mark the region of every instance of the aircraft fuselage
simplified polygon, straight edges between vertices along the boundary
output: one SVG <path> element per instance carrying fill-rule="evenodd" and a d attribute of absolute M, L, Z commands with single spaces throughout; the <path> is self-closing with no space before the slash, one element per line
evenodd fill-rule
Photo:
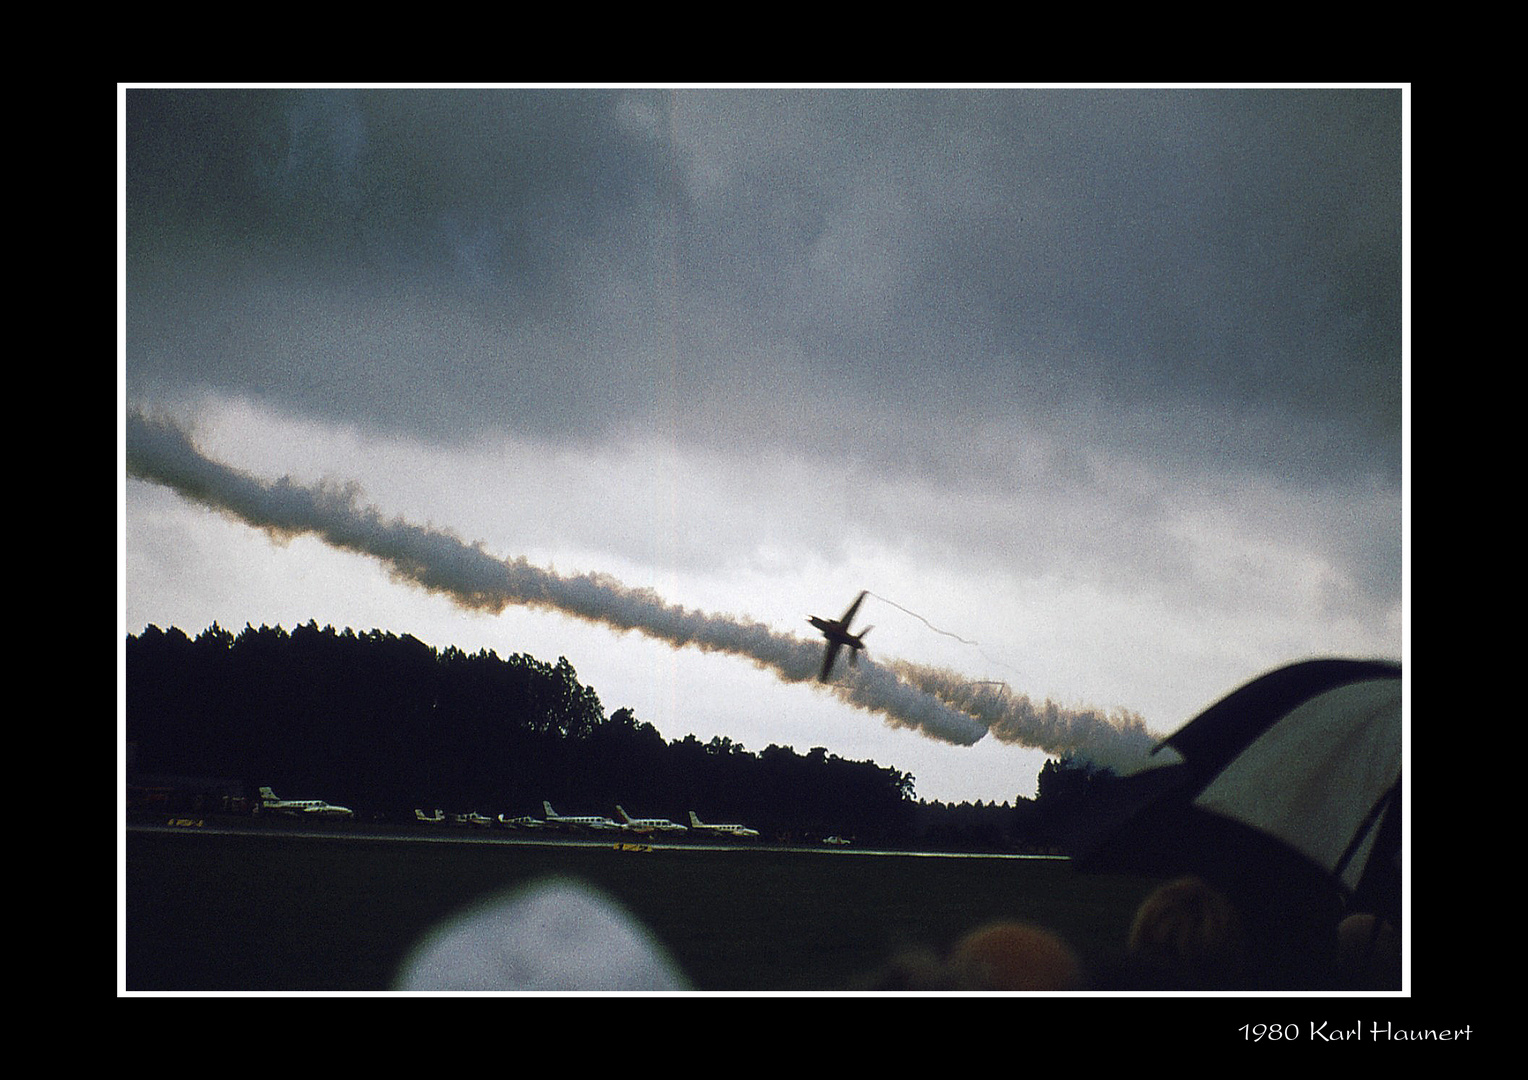
<path fill-rule="evenodd" d="M 844 625 L 815 616 L 809 616 L 808 621 L 822 633 L 829 642 L 841 646 L 848 646 L 855 649 L 860 649 L 864 647 L 861 635 L 850 634 Z"/>
<path fill-rule="evenodd" d="M 819 676 L 820 681 L 825 682 L 829 680 L 835 659 L 840 649 L 847 646 L 851 649 L 851 662 L 856 661 L 858 652 L 865 648 L 863 638 L 870 628 L 866 628 L 856 635 L 849 632 L 849 627 L 867 592 L 862 590 L 842 616 L 837 620 L 830 620 L 815 616 L 808 616 L 808 622 L 823 634 L 827 642 L 823 663 Z"/>

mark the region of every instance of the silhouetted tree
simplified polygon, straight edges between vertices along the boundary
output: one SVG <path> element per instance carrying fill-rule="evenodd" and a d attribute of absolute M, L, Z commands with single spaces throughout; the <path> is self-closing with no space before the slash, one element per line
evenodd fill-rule
<path fill-rule="evenodd" d="M 236 635 L 215 623 L 192 639 L 176 628 L 149 627 L 127 641 L 127 734 L 135 773 L 243 777 L 249 794 L 262 783 L 294 797 L 319 796 L 364 810 L 408 815 L 413 807 L 537 814 L 544 798 L 566 812 L 612 814 L 618 801 L 638 816 L 663 816 L 682 821 L 690 809 L 711 820 L 745 820 L 769 836 L 853 835 L 861 842 L 926 842 L 955 847 L 1001 847 L 1041 835 L 1058 815 L 1085 813 L 1103 774 L 1074 762 L 1047 761 L 1039 777 L 1039 798 L 1002 805 L 918 803 L 913 775 L 869 761 L 848 761 L 816 745 L 803 754 L 773 743 L 757 754 L 721 734 L 704 743 L 691 734 L 670 743 L 627 707 L 606 716 L 595 689 L 582 684 L 566 656 L 550 664 L 524 654 L 467 653 L 453 645 L 438 651 L 408 634 L 320 627 L 312 620 L 291 630 L 248 624 Z"/>

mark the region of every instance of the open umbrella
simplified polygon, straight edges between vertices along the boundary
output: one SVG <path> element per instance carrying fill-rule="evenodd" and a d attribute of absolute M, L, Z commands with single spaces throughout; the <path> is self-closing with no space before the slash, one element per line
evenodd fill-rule
<path fill-rule="evenodd" d="M 1303 918 L 1312 927 L 1330 927 L 1342 909 L 1372 911 L 1399 927 L 1401 916 L 1401 846 L 1402 702 L 1400 664 L 1385 661 L 1319 659 L 1292 664 L 1267 673 L 1224 697 L 1162 742 L 1183 759 L 1123 780 L 1126 795 L 1112 821 L 1097 822 L 1078 846 L 1077 863 L 1083 869 L 1142 873 L 1157 876 L 1196 873 L 1227 890 L 1238 902 L 1287 928 Z"/>

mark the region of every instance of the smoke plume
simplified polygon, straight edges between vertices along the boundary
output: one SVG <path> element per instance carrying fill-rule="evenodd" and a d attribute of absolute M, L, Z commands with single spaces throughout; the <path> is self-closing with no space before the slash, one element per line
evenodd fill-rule
<path fill-rule="evenodd" d="M 890 665 L 898 678 L 952 708 L 978 719 L 992 736 L 1001 741 L 1040 749 L 1062 758 L 1079 757 L 1126 774 L 1142 765 L 1159 739 L 1148 732 L 1141 715 L 1122 709 L 1109 713 L 1093 708 L 1066 708 L 1049 699 L 1037 704 L 1029 696 L 992 689 L 998 684 L 975 682 L 951 671 L 896 660 Z"/>
<path fill-rule="evenodd" d="M 776 632 L 765 625 L 667 603 L 650 589 L 631 588 L 602 573 L 563 575 L 532 565 L 522 557 L 503 559 L 444 530 L 386 517 L 375 507 L 362 505 L 355 485 L 299 485 L 287 477 L 270 484 L 205 457 L 176 423 L 132 413 L 126 420 L 128 475 L 169 487 L 184 496 L 279 538 L 312 534 L 334 547 L 380 560 L 396 579 L 445 595 L 466 608 L 497 613 L 512 605 L 555 611 L 622 631 L 635 631 L 671 645 L 736 655 L 790 683 L 816 683 L 823 644 Z M 971 745 L 990 732 L 1000 739 L 1125 769 L 1143 759 L 1153 742 L 1139 718 L 1127 714 L 1113 720 L 1093 710 L 1068 711 L 1049 702 L 1037 707 L 1026 697 L 1006 697 L 954 673 L 898 661 L 882 665 L 862 657 L 857 665 L 842 664 L 828 689 L 853 706 L 883 716 L 888 722 L 952 744 Z"/>

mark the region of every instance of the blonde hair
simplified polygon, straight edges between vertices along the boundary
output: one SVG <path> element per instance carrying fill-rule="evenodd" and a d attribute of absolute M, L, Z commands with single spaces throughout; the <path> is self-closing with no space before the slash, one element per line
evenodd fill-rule
<path fill-rule="evenodd" d="M 953 948 L 950 961 L 957 983 L 970 989 L 1032 991 L 1083 989 L 1083 968 L 1075 953 L 1060 937 L 1042 928 L 1019 922 L 999 922 L 984 926 L 966 935 Z"/>

